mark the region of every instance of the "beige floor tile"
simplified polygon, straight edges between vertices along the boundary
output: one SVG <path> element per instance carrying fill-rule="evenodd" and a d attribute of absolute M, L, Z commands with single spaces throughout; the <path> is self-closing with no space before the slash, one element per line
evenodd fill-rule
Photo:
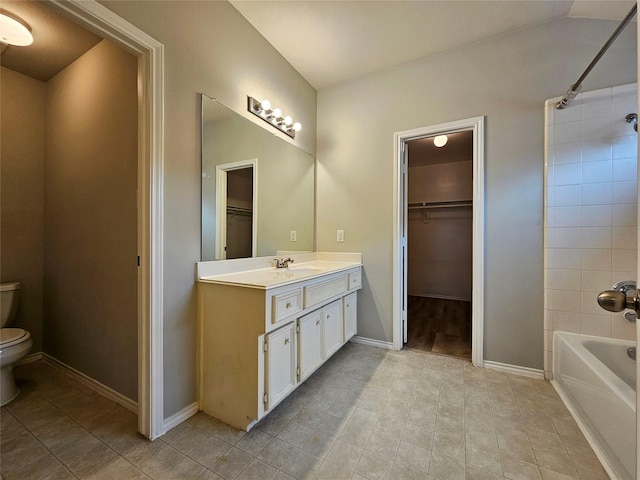
<path fill-rule="evenodd" d="M 476 445 L 467 442 L 465 452 L 467 465 L 471 465 L 493 473 L 501 475 L 503 474 L 502 465 L 499 453 L 497 450 L 482 448 Z"/>
<path fill-rule="evenodd" d="M 374 430 L 357 424 L 352 423 L 349 421 L 344 426 L 338 438 L 338 439 L 356 446 L 363 448 L 365 447 L 373 431 Z"/>
<path fill-rule="evenodd" d="M 466 465 L 465 470 L 465 480 L 502 480 L 505 478 L 501 475 L 499 475 L 490 471 L 479 468 L 473 465 Z"/>
<path fill-rule="evenodd" d="M 338 440 L 327 454 L 325 460 L 341 467 L 343 467 L 352 471 L 356 469 L 357 464 L 363 453 L 363 449 L 359 447 Z"/>
<path fill-rule="evenodd" d="M 453 458 L 433 452 L 431 456 L 429 471 L 429 475 L 439 480 L 464 480 L 465 474 L 465 464 L 462 462 Z"/>
<path fill-rule="evenodd" d="M 234 479 L 239 480 L 272 480 L 278 473 L 277 469 L 257 459 L 255 459 Z"/>
<path fill-rule="evenodd" d="M 577 477 L 578 475 L 568 455 L 561 451 L 556 451 L 538 446 L 539 445 L 532 445 L 537 463 L 540 466 L 559 473 L 570 476 Z"/>
<path fill-rule="evenodd" d="M 218 457 L 218 456 L 226 454 L 232 447 L 231 445 L 216 437 L 213 436 L 189 453 L 189 457 L 193 459 L 200 464 L 208 468 Z"/>
<path fill-rule="evenodd" d="M 282 469 L 282 471 L 291 477 L 300 480 L 312 479 L 320 465 L 322 463 L 322 459 L 302 450 L 297 450 L 292 456 Z"/>
<path fill-rule="evenodd" d="M 254 429 L 249 432 L 236 443 L 236 447 L 253 456 L 257 456 L 262 449 L 273 439 L 273 437 L 259 430 Z"/>
<path fill-rule="evenodd" d="M 234 447 L 233 446 L 230 450 L 223 454 L 218 455 L 214 461 L 209 467 L 210 470 L 227 480 L 233 478 L 249 465 L 253 458 L 244 452 Z"/>
<path fill-rule="evenodd" d="M 502 465 L 505 478 L 512 480 L 541 480 L 542 478 L 540 471 L 537 465 L 525 462 L 521 460 L 506 454 L 501 454 Z"/>
<path fill-rule="evenodd" d="M 23 480 L 27 479 L 32 480 L 42 480 L 54 472 L 60 471 L 60 476 L 67 475 L 67 478 L 73 478 L 69 471 L 51 454 L 47 454 L 36 459 L 32 462 L 19 464 L 15 464 L 15 467 L 23 466 L 20 468 L 9 468 L 5 470 L 6 459 L 2 459 L 3 468 L 2 475 L 6 480 Z"/>
<path fill-rule="evenodd" d="M 382 429 L 375 428 L 371 435 L 365 449 L 368 451 L 393 460 L 395 458 L 400 442 L 400 436 L 392 432 Z"/>
<path fill-rule="evenodd" d="M 139 465 L 139 468 L 148 475 L 152 477 L 159 477 L 167 471 L 171 469 L 183 459 L 185 458 L 185 455 L 171 446 L 165 445 L 162 449 Z"/>
<path fill-rule="evenodd" d="M 457 437 L 451 436 L 439 432 L 435 432 L 434 437 L 432 450 L 438 454 L 447 456 L 463 462 L 465 461 L 465 442 Z"/>
<path fill-rule="evenodd" d="M 197 480 L 206 469 L 201 465 L 188 457 L 186 457 L 181 460 L 168 471 L 159 477 L 163 480 Z"/>
<path fill-rule="evenodd" d="M 369 480 L 385 480 L 389 478 L 393 465 L 393 461 L 387 458 L 365 451 L 360 459 L 356 468 L 356 473 L 361 476 Z"/>
<path fill-rule="evenodd" d="M 312 429 L 304 425 L 298 423 L 294 421 L 290 421 L 278 434 L 277 437 L 295 446 L 300 446 L 306 439 L 311 433 Z"/>
<path fill-rule="evenodd" d="M 303 450 L 320 458 L 325 458 L 327 454 L 335 442 L 334 438 L 323 434 L 317 431 L 312 431 L 301 447 Z"/>
<path fill-rule="evenodd" d="M 297 450 L 294 446 L 284 441 L 277 438 L 274 438 L 271 442 L 264 447 L 262 451 L 258 454 L 257 458 L 277 468 L 281 468 L 289 459 L 293 453 Z"/>
<path fill-rule="evenodd" d="M 402 441 L 399 446 L 396 461 L 417 470 L 427 473 L 429 470 L 429 466 L 431 454 L 431 450 Z"/>
<path fill-rule="evenodd" d="M 315 473 L 314 479 L 319 480 L 348 480 L 352 477 L 353 471 L 345 467 L 338 466 L 331 463 L 327 461 L 323 461 L 318 468 Z"/>

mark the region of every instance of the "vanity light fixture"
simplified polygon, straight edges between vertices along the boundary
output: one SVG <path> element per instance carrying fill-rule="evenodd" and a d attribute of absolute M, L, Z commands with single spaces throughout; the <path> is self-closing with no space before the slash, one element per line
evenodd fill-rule
<path fill-rule="evenodd" d="M 26 22 L 17 16 L 5 10 L 0 9 L 0 42 L 5 44 L 17 46 L 27 46 L 33 44 L 33 37 L 31 33 L 30 28 Z"/>
<path fill-rule="evenodd" d="M 449 138 L 445 135 L 439 135 L 435 137 L 433 141 L 435 146 L 439 148 L 444 147 L 447 143 Z"/>
<path fill-rule="evenodd" d="M 252 97 L 248 96 L 248 111 L 252 113 L 289 136 L 294 139 L 297 131 L 301 130 L 301 125 L 298 121 L 294 123 L 290 116 L 283 116 L 280 108 L 272 108 L 271 102 L 265 99 L 261 102 Z"/>

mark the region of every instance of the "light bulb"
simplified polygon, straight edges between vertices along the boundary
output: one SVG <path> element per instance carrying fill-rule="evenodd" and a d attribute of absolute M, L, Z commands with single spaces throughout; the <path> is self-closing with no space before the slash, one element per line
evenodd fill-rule
<path fill-rule="evenodd" d="M 439 135 L 435 137 L 434 138 L 434 145 L 439 148 L 442 147 L 446 145 L 448 141 L 448 137 L 445 135 Z"/>
<path fill-rule="evenodd" d="M 293 126 L 293 130 L 296 131 L 296 132 L 301 130 L 301 128 L 302 128 L 300 123 L 299 122 L 295 122 Z"/>
<path fill-rule="evenodd" d="M 280 118 L 282 114 L 282 113 L 281 109 L 277 108 L 276 107 L 273 111 L 273 116 L 276 118 Z"/>
<path fill-rule="evenodd" d="M 5 12 L 0 13 L 0 41 L 3 43 L 16 46 L 27 46 L 33 44 L 33 37 L 28 26 L 21 19 Z"/>
<path fill-rule="evenodd" d="M 271 109 L 271 104 L 269 100 L 266 99 L 262 101 L 261 104 L 262 109 L 266 111 Z"/>
<path fill-rule="evenodd" d="M 292 117 L 290 116 L 285 116 L 284 119 L 284 124 L 288 126 L 289 125 L 291 125 L 292 121 Z"/>

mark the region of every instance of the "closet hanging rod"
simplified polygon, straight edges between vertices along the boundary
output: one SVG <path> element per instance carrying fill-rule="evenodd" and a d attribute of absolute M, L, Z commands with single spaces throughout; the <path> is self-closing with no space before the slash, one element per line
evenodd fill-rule
<path fill-rule="evenodd" d="M 473 206 L 473 202 L 469 201 L 453 201 L 449 202 L 426 202 L 410 203 L 408 206 L 408 210 L 427 209 L 443 208 L 464 207 L 468 207 Z"/>

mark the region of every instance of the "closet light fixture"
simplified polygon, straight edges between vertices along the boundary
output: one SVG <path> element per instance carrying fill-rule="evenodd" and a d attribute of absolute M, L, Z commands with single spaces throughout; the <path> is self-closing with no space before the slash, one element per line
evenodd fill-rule
<path fill-rule="evenodd" d="M 17 16 L 5 10 L 0 9 L 0 42 L 10 45 L 19 46 L 27 46 L 33 44 L 33 37 L 29 25 L 23 20 Z"/>
<path fill-rule="evenodd" d="M 252 113 L 292 138 L 295 138 L 296 132 L 301 130 L 301 125 L 298 121 L 294 123 L 292 118 L 289 116 L 283 116 L 281 109 L 277 108 L 272 108 L 271 102 L 268 100 L 259 101 L 248 95 L 248 111 Z"/>
<path fill-rule="evenodd" d="M 435 146 L 439 148 L 444 147 L 447 143 L 449 138 L 445 135 L 439 135 L 435 137 L 433 141 Z"/>

